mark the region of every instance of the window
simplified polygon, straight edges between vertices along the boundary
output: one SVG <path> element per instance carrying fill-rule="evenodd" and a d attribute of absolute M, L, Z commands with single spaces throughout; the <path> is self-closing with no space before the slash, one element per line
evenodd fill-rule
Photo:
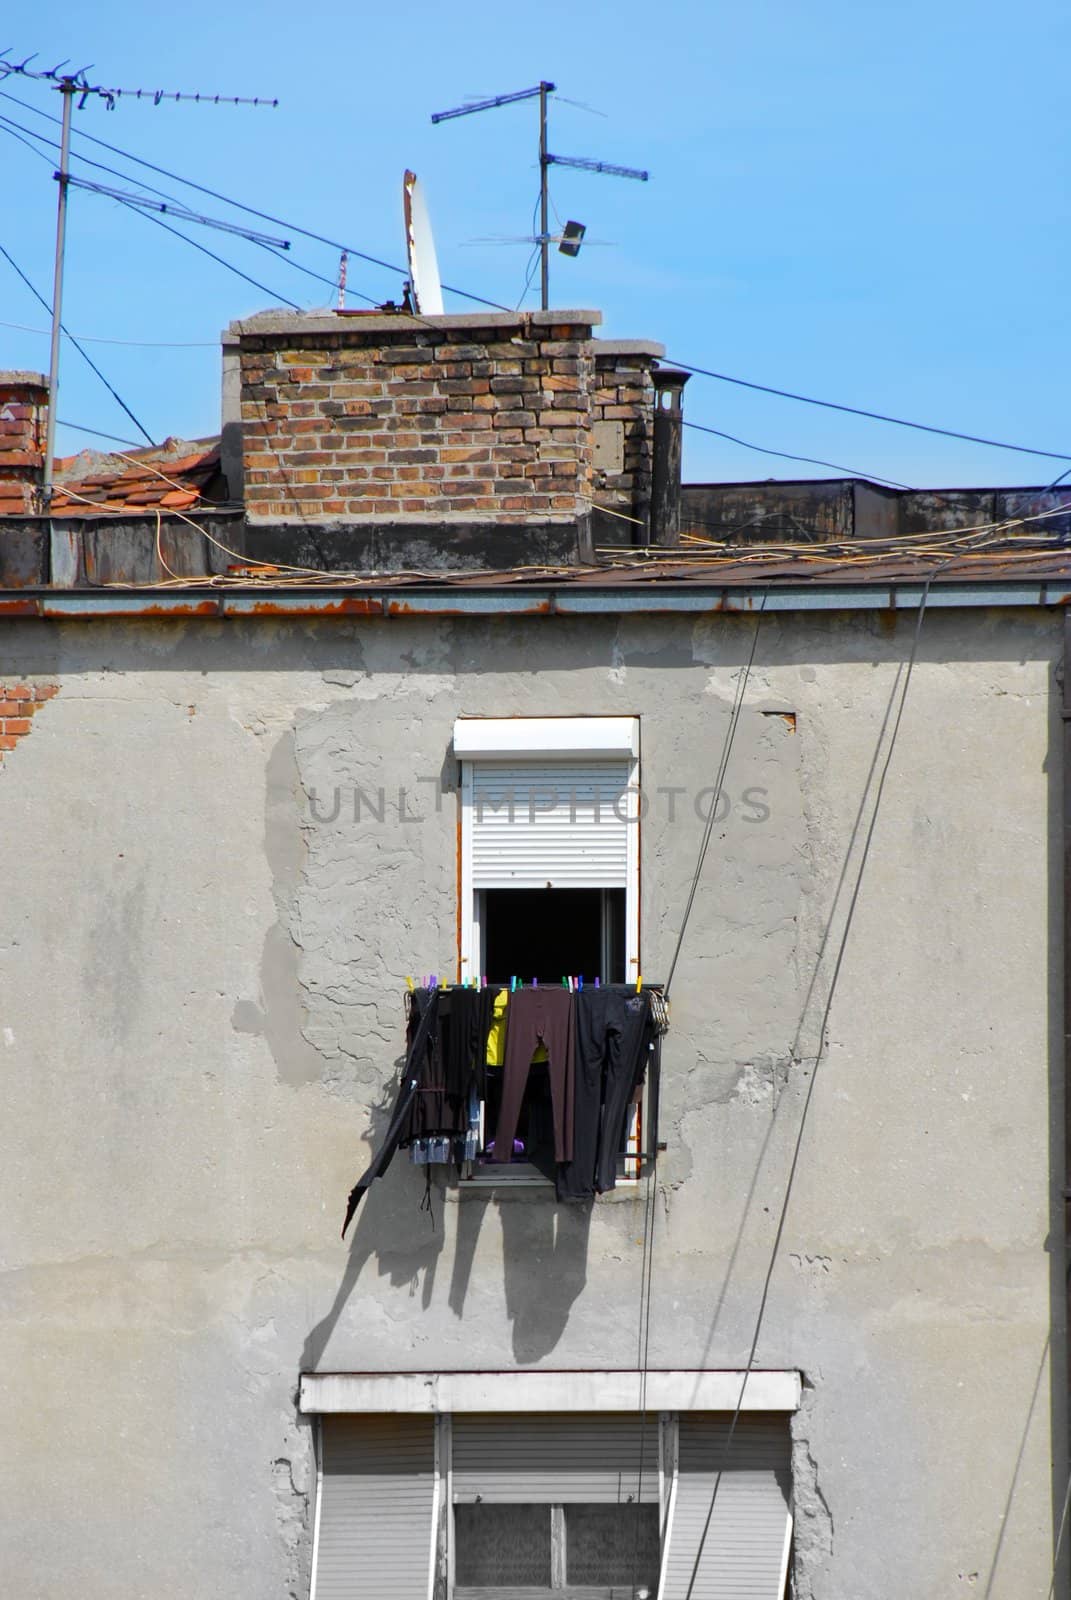
<path fill-rule="evenodd" d="M 633 717 L 460 718 L 454 726 L 454 751 L 461 761 L 460 973 L 463 978 L 560 984 L 564 976 L 622 984 L 639 977 L 639 720 Z M 473 1173 L 483 1181 L 541 1181 L 554 1174 L 553 1129 L 546 1073 L 533 1069 L 522 1109 L 517 1160 L 508 1168 Z M 643 1116 L 638 1106 L 630 1119 L 620 1175 L 631 1180 L 638 1176 Z M 492 1083 L 483 1112 L 482 1145 L 494 1138 L 498 1095 Z"/>
<path fill-rule="evenodd" d="M 323 1416 L 312 1600 L 566 1600 L 702 1600 L 783 1600 L 791 1536 L 789 1431 L 785 1416 L 743 1412 L 727 1450 L 731 1414 L 706 1412 L 571 1412 Z"/>
<path fill-rule="evenodd" d="M 454 751 L 461 761 L 461 854 L 460 965 L 462 977 L 559 981 L 564 974 L 620 982 L 639 976 L 639 726 L 637 717 L 459 719 L 454 726 Z"/>

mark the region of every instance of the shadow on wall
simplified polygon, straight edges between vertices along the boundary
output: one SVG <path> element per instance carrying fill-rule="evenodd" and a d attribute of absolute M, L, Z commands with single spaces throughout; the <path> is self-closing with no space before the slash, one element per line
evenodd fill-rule
<path fill-rule="evenodd" d="M 357 1212 L 348 1261 L 330 1310 L 306 1335 L 300 1365 L 302 1372 L 318 1369 L 329 1341 L 366 1264 L 373 1255 L 377 1258 L 379 1276 L 388 1278 L 393 1289 L 408 1286 L 413 1297 L 420 1292 L 424 1310 L 432 1303 L 437 1262 L 443 1247 L 443 1185 L 432 1182 L 425 1192 L 426 1205 L 419 1197 L 425 1183 L 424 1173 L 412 1167 L 404 1154 L 398 1154 L 385 1176 L 372 1185 Z M 395 1075 L 383 1088 L 379 1102 L 372 1108 L 372 1124 L 367 1138 L 370 1160 L 390 1123 L 405 1056 L 395 1060 Z M 338 1215 L 341 1223 L 346 1195 L 339 1194 Z"/>
<path fill-rule="evenodd" d="M 456 1317 L 462 1318 L 480 1233 L 487 1212 L 495 1202 L 501 1216 L 502 1248 L 506 1314 L 512 1329 L 513 1358 L 521 1365 L 538 1362 L 556 1347 L 566 1327 L 573 1304 L 586 1283 L 592 1203 L 553 1204 L 547 1195 L 529 1192 L 527 1196 L 471 1192 L 459 1197 L 456 1235 L 449 1304 Z"/>
<path fill-rule="evenodd" d="M 462 1320 L 481 1231 L 487 1211 L 495 1203 L 500 1213 L 506 1315 L 512 1329 L 513 1358 L 520 1364 L 536 1363 L 555 1348 L 565 1330 L 572 1307 L 585 1285 L 592 1204 L 556 1204 L 543 1192 L 501 1197 L 491 1191 L 464 1193 L 451 1208 L 457 1220 L 448 1304 L 455 1317 Z M 438 1259 L 445 1245 L 445 1182 L 438 1169 L 414 1168 L 401 1151 L 384 1177 L 372 1184 L 358 1211 L 346 1267 L 329 1312 L 308 1332 L 302 1349 L 300 1371 L 318 1370 L 336 1327 L 371 1257 L 376 1257 L 379 1278 L 388 1278 L 392 1289 L 408 1287 L 412 1298 L 419 1293 L 423 1311 L 433 1306 Z M 368 1145 L 373 1153 L 389 1124 L 404 1056 L 395 1062 L 396 1073 L 373 1109 Z M 339 1195 L 339 1217 L 345 1197 Z"/>

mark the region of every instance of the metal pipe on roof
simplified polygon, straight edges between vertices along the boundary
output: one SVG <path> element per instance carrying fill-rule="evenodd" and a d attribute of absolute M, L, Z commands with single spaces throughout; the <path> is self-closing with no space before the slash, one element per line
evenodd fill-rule
<path fill-rule="evenodd" d="M 655 389 L 652 440 L 652 482 L 650 520 L 651 544 L 662 546 L 678 545 L 680 539 L 681 519 L 682 439 L 682 392 L 690 374 L 680 370 L 656 365 L 651 371 Z"/>

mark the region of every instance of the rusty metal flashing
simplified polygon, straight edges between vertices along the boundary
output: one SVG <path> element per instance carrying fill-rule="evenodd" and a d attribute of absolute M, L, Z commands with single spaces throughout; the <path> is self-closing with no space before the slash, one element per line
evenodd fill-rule
<path fill-rule="evenodd" d="M 920 604 L 924 585 L 917 582 L 849 584 L 657 585 L 630 590 L 619 585 L 557 583 L 465 586 L 457 585 L 289 588 L 265 586 L 179 589 L 69 590 L 42 589 L 0 592 L 0 619 L 41 620 L 162 620 L 286 618 L 514 617 L 643 614 L 747 614 L 762 608 L 767 612 L 913 610 Z M 933 583 L 927 603 L 929 608 L 1060 607 L 1071 605 L 1071 574 L 1056 582 L 1021 581 Z"/>

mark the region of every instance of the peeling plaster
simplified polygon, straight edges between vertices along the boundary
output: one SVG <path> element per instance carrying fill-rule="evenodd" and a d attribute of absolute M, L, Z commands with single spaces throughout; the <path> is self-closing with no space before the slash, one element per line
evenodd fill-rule
<path fill-rule="evenodd" d="M 831 1510 L 819 1481 L 819 1466 L 812 1449 L 810 1434 L 817 1408 L 817 1391 L 805 1376 L 801 1408 L 792 1418 L 793 1542 L 792 1586 L 793 1600 L 819 1600 L 825 1575 L 831 1566 L 834 1546 L 834 1522 Z"/>
<path fill-rule="evenodd" d="M 295 753 L 295 736 L 292 730 L 278 738 L 267 764 L 265 810 L 265 851 L 272 874 L 272 891 L 278 918 L 265 935 L 261 961 L 260 1003 L 241 998 L 236 1002 L 231 1019 L 235 1031 L 262 1035 L 270 1048 L 281 1082 L 296 1088 L 321 1079 L 323 1068 L 321 1057 L 305 1035 L 307 1012 L 301 969 L 302 950 L 295 934 L 298 895 L 308 848 L 301 827 L 301 788 Z"/>

